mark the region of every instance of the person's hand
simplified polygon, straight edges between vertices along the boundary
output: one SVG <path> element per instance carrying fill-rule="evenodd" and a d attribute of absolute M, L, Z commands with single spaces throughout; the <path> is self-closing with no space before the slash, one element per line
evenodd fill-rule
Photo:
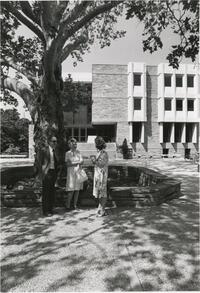
<path fill-rule="evenodd" d="M 91 158 L 92 163 L 95 163 L 96 159 L 95 156 L 91 156 L 90 158 Z"/>

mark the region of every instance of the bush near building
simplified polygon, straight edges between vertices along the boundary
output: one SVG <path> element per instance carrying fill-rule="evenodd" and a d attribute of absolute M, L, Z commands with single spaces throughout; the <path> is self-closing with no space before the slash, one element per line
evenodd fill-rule
<path fill-rule="evenodd" d="M 17 153 L 22 152 L 27 152 L 28 150 L 28 130 L 29 120 L 24 118 L 20 118 L 20 116 L 17 110 L 15 109 L 9 109 L 5 110 L 1 109 L 1 153 L 13 154 L 13 150 L 16 149 Z M 11 153 L 8 151 L 12 149 Z"/>

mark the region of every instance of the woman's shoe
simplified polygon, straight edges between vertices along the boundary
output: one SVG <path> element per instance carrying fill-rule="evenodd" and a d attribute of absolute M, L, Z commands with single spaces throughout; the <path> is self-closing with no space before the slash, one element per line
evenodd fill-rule
<path fill-rule="evenodd" d="M 98 217 L 102 217 L 107 215 L 106 211 L 102 211 L 101 210 L 97 211 L 96 217 L 97 216 Z"/>
<path fill-rule="evenodd" d="M 104 216 L 106 216 L 109 215 L 105 212 L 107 211 L 103 211 L 100 216 L 103 217 Z"/>
<path fill-rule="evenodd" d="M 71 210 L 71 208 L 65 207 L 65 211 L 68 212 L 72 211 Z"/>

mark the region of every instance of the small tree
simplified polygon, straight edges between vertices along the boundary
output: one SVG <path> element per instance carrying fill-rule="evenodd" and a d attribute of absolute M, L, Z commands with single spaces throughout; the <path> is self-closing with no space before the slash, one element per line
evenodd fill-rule
<path fill-rule="evenodd" d="M 128 146 L 127 139 L 125 138 L 122 144 L 122 148 L 123 158 L 126 159 L 128 158 Z"/>

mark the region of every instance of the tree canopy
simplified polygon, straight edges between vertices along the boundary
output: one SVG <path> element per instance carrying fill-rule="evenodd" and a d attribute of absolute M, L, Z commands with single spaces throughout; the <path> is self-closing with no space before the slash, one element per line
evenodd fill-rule
<path fill-rule="evenodd" d="M 144 22 L 143 43 L 143 50 L 152 53 L 163 47 L 162 37 L 162 33 L 167 27 L 171 28 L 172 32 L 180 37 L 178 44 L 172 46 L 170 51 L 167 56 L 170 65 L 177 69 L 183 57 L 190 58 L 193 63 L 196 59 L 199 52 L 199 0 L 137 0 L 129 3 L 126 14 L 127 20 L 135 16 L 141 21 Z"/>

